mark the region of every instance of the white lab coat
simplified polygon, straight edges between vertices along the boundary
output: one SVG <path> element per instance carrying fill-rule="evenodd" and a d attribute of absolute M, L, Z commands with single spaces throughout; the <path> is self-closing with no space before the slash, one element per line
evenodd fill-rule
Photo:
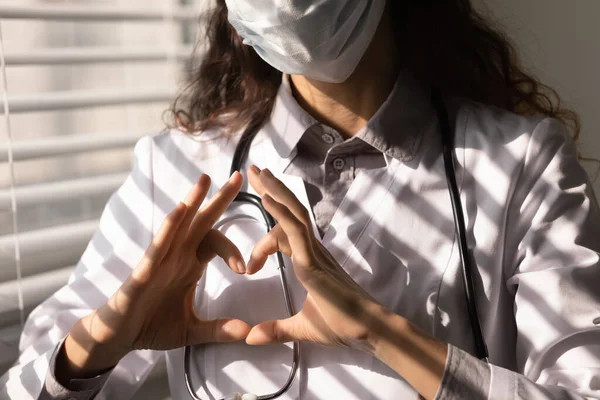
<path fill-rule="evenodd" d="M 425 127 L 418 156 L 406 163 L 387 156 L 388 167 L 358 175 L 322 241 L 345 270 L 376 299 L 432 335 L 451 344 L 446 375 L 438 399 L 480 398 L 499 399 L 600 399 L 600 329 L 593 321 L 600 316 L 600 213 L 585 174 L 577 162 L 575 149 L 562 126 L 554 120 L 524 117 L 469 102 L 461 102 L 456 119 L 457 180 L 460 187 L 468 231 L 468 239 L 478 266 L 474 276 L 477 304 L 490 354 L 490 366 L 472 357 L 473 343 L 462 287 L 459 258 L 435 115 Z M 109 202 L 96 233 L 68 284 L 31 313 L 21 340 L 21 357 L 7 375 L 0 397 L 24 400 L 38 396 L 53 350 L 76 321 L 107 300 L 134 267 L 166 214 L 181 200 L 202 171 L 213 177 L 213 190 L 226 181 L 237 138 L 228 139 L 209 131 L 195 139 L 175 131 L 141 139 L 135 148 L 136 162 L 130 177 Z M 285 399 L 414 399 L 418 397 L 396 373 L 365 352 L 302 343 L 299 375 Z M 201 394 L 208 389 L 215 398 L 235 391 L 261 394 L 277 390 L 287 377 L 292 359 L 289 345 L 251 348 L 242 343 L 196 349 L 193 365 L 194 384 Z M 252 323 L 286 316 L 274 259 L 257 276 L 236 276 L 219 260 L 213 261 L 199 284 L 197 311 L 202 318 L 237 317 Z M 280 92 L 272 121 L 261 130 L 251 149 L 249 161 L 279 176 L 310 209 L 302 180 L 282 173 L 294 156 L 295 132 L 302 123 L 289 103 L 292 95 Z M 152 367 L 165 353 L 136 350 L 121 361 L 97 398 L 102 399 L 128 399 L 142 383 Z M 262 224 L 240 214 L 261 219 L 256 210 L 246 205 L 232 207 L 219 225 L 247 257 L 254 243 L 265 233 Z M 183 379 L 183 349 L 166 352 L 172 398 L 189 399 Z M 296 309 L 301 307 L 305 293 L 289 269 L 288 276 Z"/>

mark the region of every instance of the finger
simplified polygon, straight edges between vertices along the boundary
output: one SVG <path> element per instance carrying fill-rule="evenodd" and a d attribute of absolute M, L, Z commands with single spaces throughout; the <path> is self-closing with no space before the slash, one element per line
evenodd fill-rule
<path fill-rule="evenodd" d="M 236 245 L 221 232 L 212 228 L 197 249 L 197 259 L 204 265 L 214 258 L 215 255 L 223 259 L 232 271 L 243 275 L 246 271 L 245 263 L 242 255 Z"/>
<path fill-rule="evenodd" d="M 289 188 L 278 179 L 267 169 L 260 170 L 254 166 L 249 169 L 249 181 L 252 186 L 260 195 L 262 197 L 267 194 L 269 195 L 278 202 L 289 208 L 296 217 L 307 226 L 311 226 L 310 218 L 308 211 Z"/>
<path fill-rule="evenodd" d="M 311 248 L 309 228 L 304 224 L 285 206 L 273 199 L 270 195 L 266 194 L 262 199 L 263 204 L 265 208 L 278 222 L 287 237 L 291 251 L 291 255 L 293 260 L 301 265 L 308 265 L 310 261 Z"/>
<path fill-rule="evenodd" d="M 266 321 L 254 326 L 249 332 L 246 338 L 246 343 L 249 345 L 263 345 L 285 343 L 295 341 L 304 341 L 309 339 L 302 334 L 302 330 L 296 328 L 297 315 L 286 319 Z"/>
<path fill-rule="evenodd" d="M 289 256 L 291 255 L 291 250 L 287 236 L 279 224 L 278 224 L 262 238 L 256 244 L 253 249 L 246 268 L 247 273 L 251 275 L 261 270 L 266 262 L 269 256 L 275 254 L 278 250 Z"/>
<path fill-rule="evenodd" d="M 204 321 L 198 321 L 193 328 L 189 344 L 193 345 L 209 343 L 219 343 L 236 341 L 245 339 L 250 331 L 250 326 L 246 323 L 238 319 L 223 318 L 219 319 Z"/>
<path fill-rule="evenodd" d="M 258 193 L 258 195 L 262 197 L 266 192 L 266 189 L 260 179 L 260 175 L 261 171 L 256 165 L 251 165 L 248 170 L 247 177 L 248 175 L 248 180 L 253 189 Z"/>
<path fill-rule="evenodd" d="M 177 243 L 183 242 L 188 233 L 189 227 L 195 216 L 200 206 L 204 200 L 210 188 L 211 180 L 209 176 L 205 174 L 202 174 L 194 185 L 190 189 L 184 201 L 187 206 L 187 212 L 181 224 L 181 228 L 178 232 L 174 240 Z"/>
<path fill-rule="evenodd" d="M 172 212 L 165 217 L 161 224 L 150 245 L 145 252 L 145 259 L 150 262 L 159 262 L 165 257 L 178 230 L 186 214 L 187 206 L 183 203 L 179 203 Z"/>
<path fill-rule="evenodd" d="M 235 172 L 227 182 L 221 188 L 195 216 L 190 226 L 189 233 L 190 240 L 197 246 L 220 217 L 224 213 L 240 191 L 243 179 L 239 172 Z"/>

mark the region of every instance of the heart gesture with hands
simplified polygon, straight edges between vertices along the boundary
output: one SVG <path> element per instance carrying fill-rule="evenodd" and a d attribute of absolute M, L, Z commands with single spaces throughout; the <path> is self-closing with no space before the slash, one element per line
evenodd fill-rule
<path fill-rule="evenodd" d="M 264 322 L 252 328 L 246 340 L 250 344 L 254 345 L 295 341 L 310 341 L 325 345 L 356 347 L 367 350 L 370 335 L 374 326 L 378 324 L 380 317 L 386 313 L 385 308 L 379 304 L 352 279 L 314 235 L 308 212 L 292 192 L 266 169 L 261 171 L 253 165 L 248 172 L 249 182 L 262 198 L 263 206 L 279 223 L 254 246 L 247 268 L 247 273 L 254 274 L 262 268 L 270 255 L 280 251 L 291 258 L 296 275 L 307 291 L 307 298 L 301 311 L 294 316 L 287 319 Z"/>
<path fill-rule="evenodd" d="M 279 250 L 291 258 L 295 274 L 308 293 L 302 311 L 289 318 L 263 322 L 253 327 L 245 340 L 249 345 L 261 345 L 293 341 L 308 341 L 324 345 L 346 347 L 367 351 L 396 371 L 426 399 L 435 399 L 444 372 L 447 354 L 447 345 L 438 341 L 416 328 L 411 322 L 387 309 L 361 288 L 345 271 L 314 235 L 307 210 L 290 190 L 266 169 L 262 171 L 253 165 L 248 172 L 249 182 L 262 198 L 263 206 L 279 223 L 255 245 L 247 265 L 247 273 L 252 274 L 260 270 L 269 256 Z"/>
<path fill-rule="evenodd" d="M 202 206 L 210 186 L 210 178 L 203 174 L 184 200 L 166 217 L 143 257 L 128 278 L 108 301 L 76 324 L 67 337 L 56 360 L 59 382 L 94 376 L 114 366 L 130 351 L 140 349 L 167 350 L 195 344 L 244 340 L 252 346 L 295 341 L 308 341 L 324 345 L 353 348 L 368 351 L 392 368 L 428 399 L 434 397 L 443 375 L 447 347 L 419 331 L 407 320 L 383 307 L 352 279 L 314 235 L 307 210 L 290 190 L 267 170 L 261 170 L 253 166 L 248 172 L 249 182 L 262 198 L 265 209 L 278 221 L 277 225 L 255 245 L 247 266 L 235 244 L 213 227 L 240 191 L 243 176 L 237 173 L 209 200 Z M 308 293 L 301 312 L 287 319 L 262 322 L 252 328 L 241 320 L 224 318 L 207 321 L 198 318 L 193 309 L 196 286 L 212 259 L 218 256 L 237 274 L 254 274 L 263 267 L 268 257 L 280 250 L 292 259 L 294 272 Z"/>

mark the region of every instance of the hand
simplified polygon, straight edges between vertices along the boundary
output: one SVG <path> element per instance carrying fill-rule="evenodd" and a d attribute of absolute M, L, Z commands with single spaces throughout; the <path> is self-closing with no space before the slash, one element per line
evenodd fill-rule
<path fill-rule="evenodd" d="M 248 263 L 247 272 L 252 275 L 261 269 L 269 256 L 279 250 L 291 257 L 296 275 L 307 291 L 307 297 L 303 309 L 293 317 L 282 320 L 264 322 L 252 328 L 246 340 L 248 344 L 254 345 L 294 341 L 310 341 L 326 345 L 357 347 L 369 350 L 369 338 L 373 328 L 386 313 L 384 307 L 380 305 L 355 282 L 335 260 L 323 245 L 314 236 L 308 212 L 291 191 L 267 170 L 261 171 L 253 165 L 248 174 L 250 183 L 262 198 L 264 207 L 279 223 L 255 245 Z"/>
<path fill-rule="evenodd" d="M 392 368 L 409 383 L 426 399 L 434 399 L 443 378 L 448 349 L 446 345 L 425 334 L 404 318 L 389 311 L 370 296 L 347 274 L 326 249 L 314 236 L 308 212 L 289 189 L 267 170 L 261 171 L 253 165 L 248 174 L 251 185 L 260 194 L 265 208 L 279 223 L 254 246 L 246 271 L 251 275 L 262 268 L 268 256 L 279 250 L 291 257 L 296 275 L 307 291 L 307 297 L 302 311 L 288 319 L 264 322 L 253 327 L 246 339 L 247 344 L 256 345 L 294 341 L 309 341 L 327 345 L 351 347 L 367 351 Z"/>
<path fill-rule="evenodd" d="M 127 280 L 108 302 L 76 325 L 65 343 L 65 350 L 72 369 L 101 370 L 112 366 L 129 351 L 141 349 L 165 350 L 203 343 L 235 341 L 246 338 L 250 328 L 244 321 L 225 319 L 203 321 L 196 316 L 193 307 L 196 287 L 208 264 L 216 256 L 220 256 L 235 273 L 245 273 L 245 265 L 241 254 L 235 245 L 221 233 L 211 229 L 239 192 L 242 182 L 241 174 L 237 173 L 198 211 L 210 187 L 210 178 L 204 174 L 191 189 L 184 202 L 179 204 L 165 219 L 144 256 Z"/>

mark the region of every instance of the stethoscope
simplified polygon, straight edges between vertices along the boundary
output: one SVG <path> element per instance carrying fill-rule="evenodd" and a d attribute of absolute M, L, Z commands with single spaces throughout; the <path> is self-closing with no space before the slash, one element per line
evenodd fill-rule
<path fill-rule="evenodd" d="M 456 157 L 454 147 L 454 131 L 451 126 L 448 111 L 439 88 L 433 88 L 431 94 L 431 101 L 436 111 L 441 133 L 444 165 L 452 206 L 456 232 L 458 236 L 459 252 L 462 265 L 462 272 L 467 310 L 475 344 L 475 355 L 480 359 L 488 362 L 488 349 L 482 333 L 481 324 L 477 313 L 472 276 L 474 267 L 467 244 L 466 227 L 459 190 L 456 178 L 455 163 Z M 221 400 L 234 399 L 247 399 L 268 400 L 278 398 L 289 390 L 296 376 L 300 356 L 298 342 L 293 342 L 293 359 L 290 374 L 284 386 L 276 392 L 260 396 L 249 394 L 244 395 L 236 394 Z M 244 132 L 236 148 L 231 167 L 231 173 L 239 171 L 248 155 L 251 143 L 259 128 L 257 125 L 251 125 Z M 260 210 L 267 228 L 267 232 L 275 227 L 276 222 L 262 205 L 260 197 L 244 192 L 240 192 L 234 201 L 253 205 Z M 276 253 L 283 294 L 289 316 L 294 316 L 294 311 L 285 274 L 285 265 L 283 256 L 280 251 Z M 190 374 L 190 366 L 191 350 L 190 346 L 186 346 L 184 352 L 184 374 L 186 386 L 191 397 L 196 400 L 202 400 L 196 393 L 192 386 Z"/>

